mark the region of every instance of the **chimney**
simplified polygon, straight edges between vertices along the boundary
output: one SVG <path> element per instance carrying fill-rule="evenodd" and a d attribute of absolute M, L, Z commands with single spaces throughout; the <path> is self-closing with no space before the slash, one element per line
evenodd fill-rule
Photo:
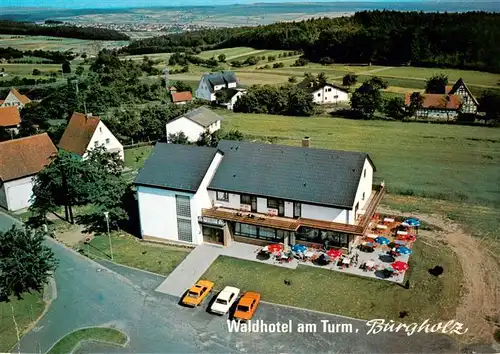
<path fill-rule="evenodd" d="M 303 138 L 302 143 L 302 147 L 306 147 L 306 148 L 310 147 L 310 137 L 307 136 Z"/>
<path fill-rule="evenodd" d="M 91 118 L 92 117 L 92 113 L 86 113 L 86 118 Z"/>

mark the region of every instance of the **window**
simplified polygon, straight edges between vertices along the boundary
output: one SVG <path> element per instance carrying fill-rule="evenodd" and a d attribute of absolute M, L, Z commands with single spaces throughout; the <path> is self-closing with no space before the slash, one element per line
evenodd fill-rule
<path fill-rule="evenodd" d="M 364 179 L 366 176 L 366 170 L 365 168 L 363 173 Z"/>
<path fill-rule="evenodd" d="M 189 218 L 191 217 L 190 204 L 190 198 L 186 196 L 176 195 L 176 204 L 177 216 L 180 217 L 180 216 Z"/>
<path fill-rule="evenodd" d="M 99 128 L 100 133 L 102 133 L 102 127 Z"/>
<path fill-rule="evenodd" d="M 336 95 L 335 94 L 334 99 L 338 99 L 338 97 L 340 96 Z"/>
<path fill-rule="evenodd" d="M 234 234 L 239 236 L 243 236 L 257 239 L 261 239 L 270 241 L 275 242 L 283 242 L 285 236 L 289 235 L 288 231 L 279 230 L 270 228 L 239 223 L 235 223 L 235 230 Z"/>
<path fill-rule="evenodd" d="M 314 243 L 323 244 L 328 247 L 343 247 L 347 248 L 349 241 L 349 236 L 343 233 L 331 231 L 323 231 L 316 229 L 304 227 L 300 227 L 296 235 L 296 239 Z"/>
<path fill-rule="evenodd" d="M 362 195 L 362 200 L 365 200 L 365 192 L 363 192 Z"/>
<path fill-rule="evenodd" d="M 177 222 L 178 236 L 179 241 L 192 242 L 191 214 L 190 205 L 190 197 L 179 195 L 175 195 L 176 201 Z"/>
<path fill-rule="evenodd" d="M 317 96 L 320 97 L 321 95 L 321 93 L 318 93 Z"/>
<path fill-rule="evenodd" d="M 108 138 L 107 137 L 105 141 L 107 145 L 108 144 L 110 143 L 110 139 Z"/>
<path fill-rule="evenodd" d="M 95 141 L 94 144 L 95 147 L 98 147 L 99 143 L 98 141 Z"/>
<path fill-rule="evenodd" d="M 331 92 L 333 90 L 331 88 L 327 88 L 326 90 L 327 92 Z"/>
<path fill-rule="evenodd" d="M 278 209 L 279 204 L 278 200 L 274 199 L 272 199 L 268 198 L 267 201 L 267 207 L 271 209 Z"/>
<path fill-rule="evenodd" d="M 294 203 L 294 218 L 299 218 L 301 215 L 301 203 Z"/>
<path fill-rule="evenodd" d="M 243 204 L 247 205 L 251 205 L 251 196 L 249 195 L 241 195 L 240 198 L 240 203 Z"/>
<path fill-rule="evenodd" d="M 216 199 L 220 201 L 229 201 L 229 193 L 225 192 L 221 192 L 217 191 L 216 194 Z"/>

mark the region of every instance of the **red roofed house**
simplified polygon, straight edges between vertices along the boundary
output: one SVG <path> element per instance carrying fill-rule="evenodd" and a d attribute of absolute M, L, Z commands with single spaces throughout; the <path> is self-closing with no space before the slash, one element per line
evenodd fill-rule
<path fill-rule="evenodd" d="M 417 110 L 415 114 L 416 118 L 435 118 L 455 119 L 460 111 L 462 102 L 459 96 L 451 94 L 422 94 L 423 100 L 422 109 Z M 405 104 L 409 106 L 412 93 L 407 93 L 405 96 Z"/>
<path fill-rule="evenodd" d="M 175 104 L 185 104 L 191 102 L 193 99 L 192 94 L 190 91 L 186 91 L 180 92 L 173 91 L 171 92 L 172 102 Z"/>
<path fill-rule="evenodd" d="M 1 105 L 1 107 L 5 107 L 14 106 L 18 107 L 19 109 L 23 108 L 26 104 L 30 103 L 32 101 L 26 96 L 21 94 L 15 89 L 11 89 L 9 93 Z"/>
<path fill-rule="evenodd" d="M 19 126 L 20 126 L 21 120 L 20 114 L 18 109 L 13 106 L 8 107 L 0 107 L 0 128 L 4 128 L 6 131 L 12 135 L 17 135 Z"/>
<path fill-rule="evenodd" d="M 52 156 L 58 152 L 50 138 L 46 133 L 41 134 L 7 141 L 0 143 L 0 206 L 8 210 L 13 211 L 23 209 L 29 207 L 32 194 L 33 182 L 33 177 L 50 163 Z"/>
<path fill-rule="evenodd" d="M 117 152 L 122 160 L 124 160 L 124 151 L 123 146 L 105 125 L 98 116 L 93 116 L 90 114 L 77 113 L 75 112 L 70 119 L 59 143 L 59 147 L 67 151 L 71 152 L 85 159 L 89 151 L 95 147 L 104 146 L 108 152 Z"/>

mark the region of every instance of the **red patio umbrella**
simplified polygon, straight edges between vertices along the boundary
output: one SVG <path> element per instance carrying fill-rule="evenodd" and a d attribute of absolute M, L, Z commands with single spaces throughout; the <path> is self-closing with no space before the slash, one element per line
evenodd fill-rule
<path fill-rule="evenodd" d="M 267 246 L 268 250 L 270 253 L 274 253 L 279 252 L 283 250 L 283 245 L 279 244 L 271 244 Z"/>
<path fill-rule="evenodd" d="M 334 258 L 340 257 L 343 253 L 341 250 L 334 249 L 330 249 L 326 251 L 326 253 L 329 257 Z"/>
<path fill-rule="evenodd" d="M 401 261 L 397 261 L 391 264 L 391 265 L 394 270 L 399 271 L 406 271 L 409 267 L 407 263 Z"/>

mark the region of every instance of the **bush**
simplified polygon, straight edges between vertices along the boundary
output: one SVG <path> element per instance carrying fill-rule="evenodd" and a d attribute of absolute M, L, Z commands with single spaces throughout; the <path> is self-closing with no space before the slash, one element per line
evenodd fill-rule
<path fill-rule="evenodd" d="M 308 64 L 309 62 L 306 58 L 302 57 L 301 57 L 299 58 L 298 58 L 292 66 L 297 67 L 304 66 Z"/>
<path fill-rule="evenodd" d="M 283 68 L 284 66 L 285 65 L 281 62 L 277 62 L 279 63 L 274 63 L 273 66 L 273 68 Z"/>
<path fill-rule="evenodd" d="M 333 58 L 329 57 L 322 57 L 321 59 L 320 57 L 319 63 L 323 65 L 335 64 L 335 60 Z"/>

